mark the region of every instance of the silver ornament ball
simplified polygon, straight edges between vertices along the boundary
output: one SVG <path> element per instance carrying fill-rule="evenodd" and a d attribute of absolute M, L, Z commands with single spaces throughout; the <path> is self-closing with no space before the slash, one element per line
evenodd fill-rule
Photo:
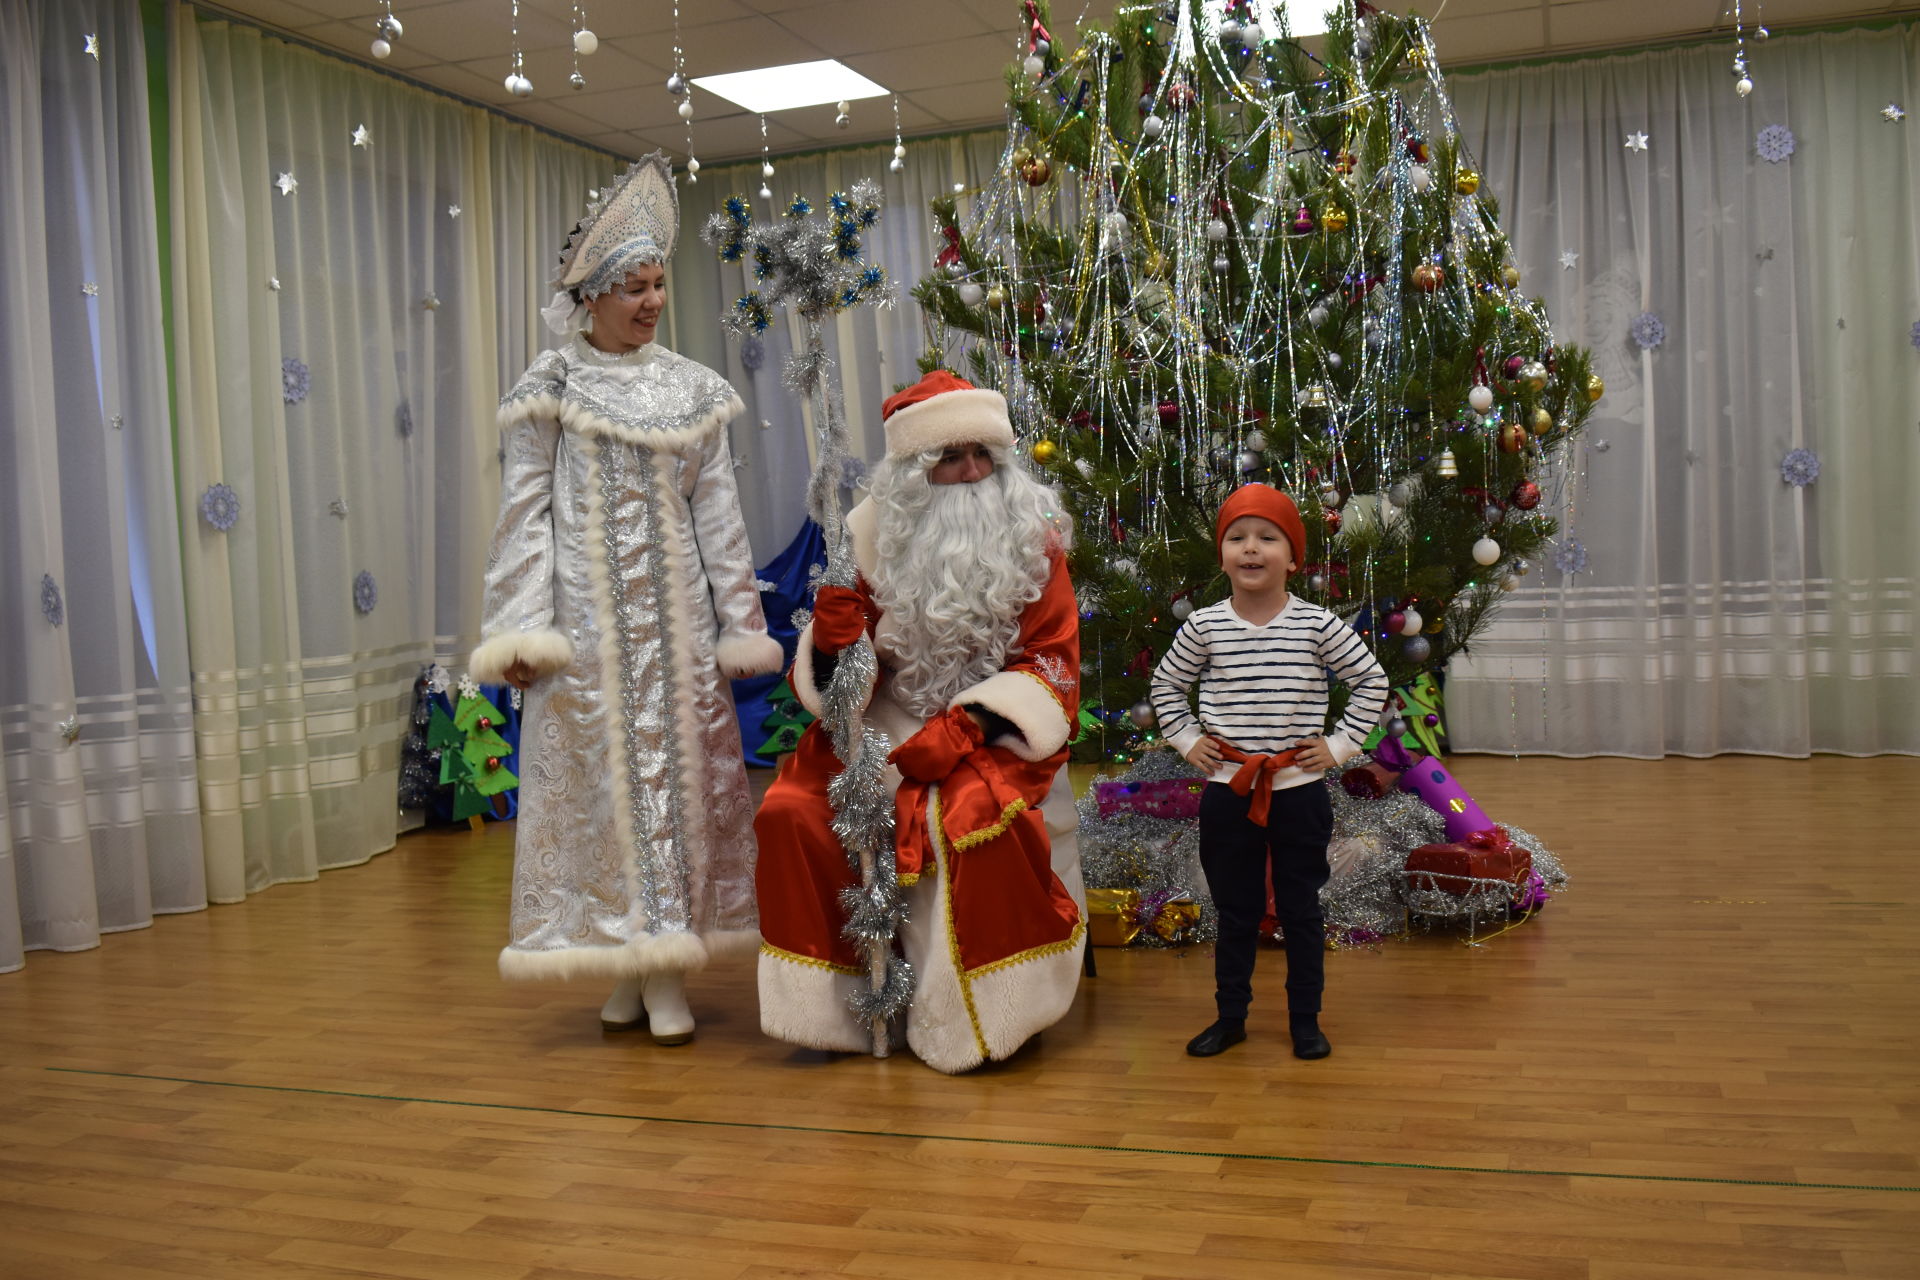
<path fill-rule="evenodd" d="M 1129 711 L 1129 716 L 1135 726 L 1143 730 L 1151 728 L 1155 722 L 1154 712 L 1150 704 L 1144 700 L 1133 705 Z"/>
<path fill-rule="evenodd" d="M 1415 636 L 1404 640 L 1402 648 L 1403 656 L 1410 662 L 1417 664 L 1425 663 L 1431 656 L 1431 644 L 1425 636 Z"/>
<path fill-rule="evenodd" d="M 677 97 L 684 95 L 688 92 L 688 83 L 686 77 L 681 73 L 677 71 L 669 75 L 666 84 L 666 89 L 672 95 Z"/>

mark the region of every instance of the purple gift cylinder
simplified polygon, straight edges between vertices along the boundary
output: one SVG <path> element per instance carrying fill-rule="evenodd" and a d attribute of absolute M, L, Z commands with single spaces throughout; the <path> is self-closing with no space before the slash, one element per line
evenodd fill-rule
<path fill-rule="evenodd" d="M 1376 746 L 1372 753 L 1376 761 L 1401 773 L 1397 786 L 1417 796 L 1443 817 L 1447 843 L 1458 843 L 1473 833 L 1490 829 L 1496 826 L 1439 760 L 1431 756 L 1415 756 L 1394 738 L 1388 737 Z"/>

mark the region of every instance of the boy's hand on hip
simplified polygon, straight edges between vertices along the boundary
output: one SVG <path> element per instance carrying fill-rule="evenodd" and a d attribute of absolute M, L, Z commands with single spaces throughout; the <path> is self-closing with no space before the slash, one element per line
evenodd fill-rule
<path fill-rule="evenodd" d="M 1297 749 L 1299 753 L 1295 760 L 1296 767 L 1306 771 L 1324 771 L 1335 767 L 1337 762 L 1325 736 L 1317 736 L 1298 744 Z"/>
<path fill-rule="evenodd" d="M 1203 736 L 1184 755 L 1188 762 L 1210 774 L 1218 770 L 1224 759 L 1216 742 L 1211 737 Z"/>

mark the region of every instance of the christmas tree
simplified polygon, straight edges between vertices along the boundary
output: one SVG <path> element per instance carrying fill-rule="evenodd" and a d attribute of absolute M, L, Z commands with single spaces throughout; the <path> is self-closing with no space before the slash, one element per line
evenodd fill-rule
<path fill-rule="evenodd" d="M 1584 351 L 1554 344 L 1544 308 L 1523 294 L 1493 202 L 1463 148 L 1426 25 L 1355 3 L 1335 14 L 1319 55 L 1290 39 L 1272 0 L 1194 0 L 1124 9 L 1111 28 L 1084 27 L 1072 52 L 1055 42 L 1044 5 L 1027 0 L 1028 58 L 1009 72 L 1011 123 L 1000 172 L 962 218 L 954 199 L 933 206 L 945 240 L 935 272 L 915 288 L 935 336 L 924 365 L 954 365 L 1006 393 L 1031 457 L 1063 488 L 1078 523 L 1072 567 L 1082 601 L 1086 697 L 1101 709 L 1089 756 L 1123 758 L 1151 734 L 1146 681 L 1182 618 L 1227 593 L 1213 545 L 1212 514 L 1234 486 L 1263 480 L 1295 496 L 1309 529 L 1292 590 L 1343 615 L 1368 637 L 1396 687 L 1406 688 L 1465 648 L 1555 529 L 1541 491 L 1602 390 Z"/>
<path fill-rule="evenodd" d="M 454 787 L 453 821 L 471 820 L 491 808 L 503 812 L 504 804 L 496 804 L 496 798 L 517 786 L 517 776 L 505 765 L 514 748 L 498 731 L 506 718 L 468 677 L 463 677 L 452 716 L 437 704 L 432 707 L 427 732 L 427 745 L 440 753 L 441 766 L 440 783 Z"/>

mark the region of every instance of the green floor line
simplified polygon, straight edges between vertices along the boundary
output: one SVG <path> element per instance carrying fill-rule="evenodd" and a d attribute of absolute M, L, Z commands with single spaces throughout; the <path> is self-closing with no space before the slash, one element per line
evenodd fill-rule
<path fill-rule="evenodd" d="M 1501 1168 L 1237 1152 L 1190 1151 L 1162 1148 L 1011 1138 L 1000 1138 L 739 1121 L 711 1120 L 530 1105 L 480 1102 L 253 1083 L 76 1068 L 45 1067 L 48 1072 L 272 1092 L 595 1118 L 620 1119 L 660 1124 L 1017 1147 L 1371 1169 L 1395 1169 L 1533 1177 L 1578 1178 L 1666 1183 L 1777 1187 L 1792 1189 L 1920 1193 L 1920 1186 L 1892 1186 L 1658 1174 L 1512 1168 Z"/>

